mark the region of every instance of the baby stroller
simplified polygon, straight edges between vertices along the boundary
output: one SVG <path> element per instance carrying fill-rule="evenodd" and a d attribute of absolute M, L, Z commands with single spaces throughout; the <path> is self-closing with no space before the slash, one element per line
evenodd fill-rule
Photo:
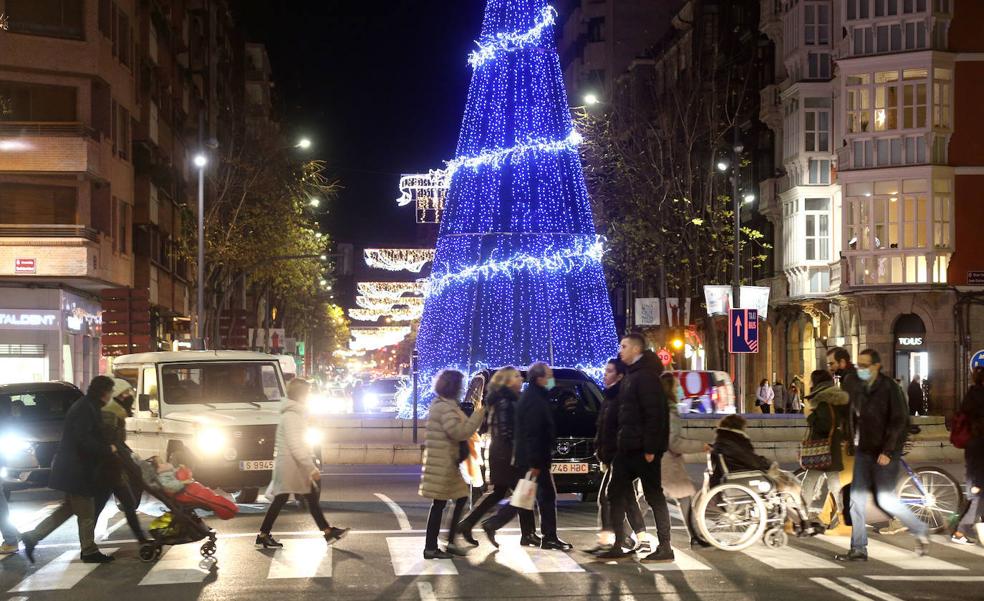
<path fill-rule="evenodd" d="M 141 489 L 165 505 L 169 511 L 153 522 L 149 531 L 152 540 L 142 544 L 139 550 L 140 559 L 145 562 L 154 562 L 162 556 L 164 545 L 171 546 L 192 543 L 204 540 L 199 551 L 203 557 L 198 566 L 204 570 L 211 570 L 216 566 L 217 560 L 214 556 L 217 549 L 216 534 L 194 511 L 195 507 L 181 503 L 163 489 L 158 478 L 153 459 L 141 460 L 135 455 L 129 456 L 124 453 L 120 453 L 124 467 L 131 482 L 139 484 Z"/>

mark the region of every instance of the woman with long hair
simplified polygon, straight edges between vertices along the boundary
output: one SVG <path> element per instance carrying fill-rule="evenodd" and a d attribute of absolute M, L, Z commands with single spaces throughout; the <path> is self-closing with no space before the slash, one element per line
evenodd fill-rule
<path fill-rule="evenodd" d="M 260 528 L 255 544 L 264 548 L 278 548 L 284 546 L 272 537 L 271 530 L 282 508 L 292 494 L 303 499 L 313 519 L 329 545 L 338 541 L 348 533 L 350 529 L 333 527 L 327 522 L 320 507 L 321 473 L 315 462 L 311 447 L 305 442 L 306 416 L 306 402 L 312 385 L 307 379 L 294 378 L 287 385 L 287 398 L 283 399 L 281 409 L 281 420 L 277 428 L 275 438 L 275 455 L 272 479 L 266 494 L 272 500 Z"/>
<path fill-rule="evenodd" d="M 477 431 L 485 416 L 485 411 L 480 399 L 476 399 L 472 416 L 467 416 L 459 406 L 464 389 L 464 375 L 458 370 L 443 370 L 436 377 L 433 389 L 437 396 L 431 404 L 427 422 L 422 474 L 419 490 L 420 495 L 433 501 L 428 518 L 423 555 L 425 559 L 447 559 L 455 555 L 464 555 L 468 551 L 455 545 L 455 531 L 469 496 L 469 486 L 460 472 L 460 443 L 466 441 Z M 446 551 L 438 548 L 438 536 L 444 509 L 452 499 L 454 506 Z"/>
<path fill-rule="evenodd" d="M 492 488 L 459 524 L 456 530 L 470 545 L 478 546 L 478 541 L 472 536 L 472 530 L 477 522 L 507 496 L 522 476 L 512 464 L 513 444 L 515 425 L 515 406 L 518 401 L 523 381 L 520 371 L 511 365 L 497 370 L 490 381 L 484 403 L 486 410 L 485 427 L 491 439 L 489 453 L 490 481 Z M 532 511 L 523 510 L 519 512 L 521 527 L 521 545 L 539 547 L 541 540 L 535 533 L 535 520 Z"/>

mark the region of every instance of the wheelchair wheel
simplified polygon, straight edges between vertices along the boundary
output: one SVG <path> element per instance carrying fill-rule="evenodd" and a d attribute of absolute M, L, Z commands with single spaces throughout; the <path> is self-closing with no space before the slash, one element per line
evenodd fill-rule
<path fill-rule="evenodd" d="M 731 483 L 723 483 L 711 489 L 700 496 L 695 507 L 695 519 L 698 530 L 702 538 L 716 548 L 728 551 L 736 551 L 744 549 L 754 544 L 763 536 L 767 523 L 768 513 L 763 499 L 748 487 Z"/>
<path fill-rule="evenodd" d="M 933 533 L 941 532 L 951 527 L 954 520 L 958 519 L 964 503 L 963 492 L 960 483 L 944 470 L 936 467 L 921 467 L 913 470 L 915 476 L 907 474 L 900 480 L 896 492 L 902 503 L 912 511 L 916 518 L 926 524 Z"/>
<path fill-rule="evenodd" d="M 764 533 L 763 542 L 768 547 L 778 549 L 786 546 L 788 542 L 788 536 L 782 528 L 770 528 Z"/>

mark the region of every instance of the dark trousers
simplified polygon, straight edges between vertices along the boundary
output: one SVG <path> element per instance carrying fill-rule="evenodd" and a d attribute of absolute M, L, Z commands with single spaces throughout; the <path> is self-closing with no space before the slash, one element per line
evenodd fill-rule
<path fill-rule="evenodd" d="M 305 495 L 300 495 L 304 500 L 307 507 L 319 530 L 325 530 L 331 527 L 324 516 L 320 506 L 320 489 L 316 488 Z M 284 505 L 290 497 L 289 492 L 275 496 L 266 513 L 260 529 L 260 533 L 269 534 L 273 527 L 275 521 Z"/>
<path fill-rule="evenodd" d="M 598 501 L 600 530 L 608 532 L 614 532 L 614 528 L 611 513 L 611 503 L 609 489 L 613 471 L 610 464 L 604 474 L 599 488 Z M 637 499 L 633 484 L 633 491 L 627 505 L 627 520 L 634 533 L 644 532 L 646 528 L 644 516 Z"/>
<path fill-rule="evenodd" d="M 537 492 L 536 497 L 537 507 L 540 514 L 540 528 L 543 538 L 547 540 L 553 540 L 558 538 L 557 531 L 556 486 L 548 467 L 542 471 L 537 479 Z M 515 517 L 521 511 L 517 508 L 508 504 L 501 507 L 495 515 L 485 522 L 494 530 L 499 530 Z"/>
<path fill-rule="evenodd" d="M 438 550 L 438 537 L 444 511 L 448 501 L 434 499 L 429 513 L 426 530 L 425 550 Z M 448 543 L 453 544 L 457 526 L 467 503 L 468 497 L 462 497 L 455 500 L 449 532 Z"/>
<path fill-rule="evenodd" d="M 471 529 L 481 518 L 510 494 L 512 487 L 500 485 L 496 485 L 481 498 L 479 502 L 459 524 L 459 530 Z M 520 510 L 519 515 L 522 535 L 527 536 L 535 533 L 535 519 L 532 511 L 524 510 Z"/>
<path fill-rule="evenodd" d="M 136 499 L 134 498 L 132 490 L 125 481 L 121 479 L 116 485 L 103 490 L 98 493 L 94 500 L 94 516 L 97 521 L 105 506 L 111 497 L 114 495 L 122 507 L 128 526 L 139 541 L 144 542 L 146 538 L 141 527 L 136 511 L 138 504 Z"/>
<path fill-rule="evenodd" d="M 608 488 L 612 510 L 611 519 L 615 529 L 616 541 L 624 540 L 629 537 L 625 530 L 625 520 L 630 501 L 635 498 L 634 480 L 638 478 L 641 482 L 645 498 L 653 511 L 660 546 L 670 545 L 670 522 L 669 513 L 661 482 L 661 454 L 657 454 L 652 462 L 646 462 L 642 452 L 633 454 L 617 456 L 611 465 L 612 477 Z"/>

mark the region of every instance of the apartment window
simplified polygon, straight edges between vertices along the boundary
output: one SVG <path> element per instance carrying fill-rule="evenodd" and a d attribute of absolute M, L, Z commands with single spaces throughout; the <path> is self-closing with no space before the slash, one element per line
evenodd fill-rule
<path fill-rule="evenodd" d="M 129 160 L 130 138 L 130 115 L 128 111 L 121 106 L 117 106 L 117 112 L 118 123 L 116 129 L 116 139 L 114 140 L 118 155 L 122 160 Z"/>
<path fill-rule="evenodd" d="M 830 41 L 830 7 L 826 4 L 815 4 L 809 3 L 804 6 L 804 19 L 805 41 L 805 45 L 827 45 Z"/>
<path fill-rule="evenodd" d="M 858 55 L 873 54 L 875 49 L 874 42 L 874 31 L 872 27 L 857 27 L 853 29 L 853 54 Z"/>
<path fill-rule="evenodd" d="M 805 151 L 810 152 L 829 152 L 830 124 L 830 114 L 829 110 L 804 110 L 805 124 Z"/>
<path fill-rule="evenodd" d="M 119 10 L 118 15 L 117 36 L 118 34 L 118 56 L 120 61 L 123 65 L 130 66 L 132 62 L 131 57 L 132 48 L 131 43 L 131 33 L 128 16 L 123 12 Z"/>
<path fill-rule="evenodd" d="M 847 7 L 848 19 L 866 19 L 870 17 L 870 0 L 847 0 Z"/>
<path fill-rule="evenodd" d="M 128 233 L 130 208 L 128 204 L 118 199 L 117 202 L 119 214 L 117 220 L 117 250 L 119 254 L 124 255 L 128 253 Z"/>
<path fill-rule="evenodd" d="M 588 20 L 587 30 L 588 40 L 590 42 L 601 42 L 605 40 L 605 17 L 594 17 Z"/>
<path fill-rule="evenodd" d="M 829 53 L 811 53 L 807 54 L 808 64 L 808 79 L 830 79 L 831 75 L 831 57 Z"/>
<path fill-rule="evenodd" d="M 868 86 L 871 77 L 867 74 L 848 77 L 848 104 L 847 108 L 848 118 L 848 132 L 853 133 L 869 132 L 871 115 L 870 92 Z"/>
<path fill-rule="evenodd" d="M 903 9 L 903 13 L 908 14 L 916 12 L 925 12 L 927 8 L 927 0 L 902 0 Z"/>
<path fill-rule="evenodd" d="M 29 84 L 9 81 L 0 81 L 0 121 L 32 121 L 55 122 L 77 122 L 77 90 L 73 87 Z"/>
<path fill-rule="evenodd" d="M 951 125 L 952 99 L 951 96 L 951 73 L 950 69 L 934 68 L 933 93 L 933 126 L 936 127 L 949 129 Z"/>
<path fill-rule="evenodd" d="M 927 225 L 929 221 L 928 204 L 925 180 L 906 180 L 905 184 L 908 188 L 903 196 L 903 238 L 900 245 L 904 248 L 926 248 L 928 243 L 927 238 Z"/>
<path fill-rule="evenodd" d="M 951 247 L 951 230 L 952 212 L 951 179 L 935 179 L 933 186 L 934 191 L 933 196 L 933 241 L 935 249 L 947 249 Z"/>
<path fill-rule="evenodd" d="M 8 26 L 10 32 L 74 39 L 84 39 L 83 14 L 84 0 L 6 0 L 4 11 L 9 19 Z"/>
<path fill-rule="evenodd" d="M 898 8 L 899 0 L 875 0 L 875 8 L 874 12 L 876 17 L 887 16 L 892 16 L 898 14 Z"/>
<path fill-rule="evenodd" d="M 25 225 L 34 224 L 77 224 L 76 214 L 77 208 L 77 189 L 73 187 L 4 183 L 0 183 L 0 223 Z"/>
<path fill-rule="evenodd" d="M 897 71 L 879 72 L 874 74 L 874 131 L 882 131 L 896 129 L 898 125 L 898 87 L 897 83 L 899 75 Z"/>
<path fill-rule="evenodd" d="M 830 183 L 830 177 L 831 161 L 826 159 L 810 159 L 808 163 L 808 183 L 812 185 L 826 185 Z"/>
<path fill-rule="evenodd" d="M 807 261 L 828 261 L 830 256 L 829 247 L 830 242 L 829 213 L 830 200 L 826 198 L 806 198 L 805 203 L 805 257 Z"/>
<path fill-rule="evenodd" d="M 903 84 L 903 128 L 908 129 L 926 127 L 928 107 L 927 100 L 927 84 L 924 82 L 910 83 Z"/>
<path fill-rule="evenodd" d="M 934 12 L 939 13 L 950 13 L 950 0 L 934 0 Z"/>

